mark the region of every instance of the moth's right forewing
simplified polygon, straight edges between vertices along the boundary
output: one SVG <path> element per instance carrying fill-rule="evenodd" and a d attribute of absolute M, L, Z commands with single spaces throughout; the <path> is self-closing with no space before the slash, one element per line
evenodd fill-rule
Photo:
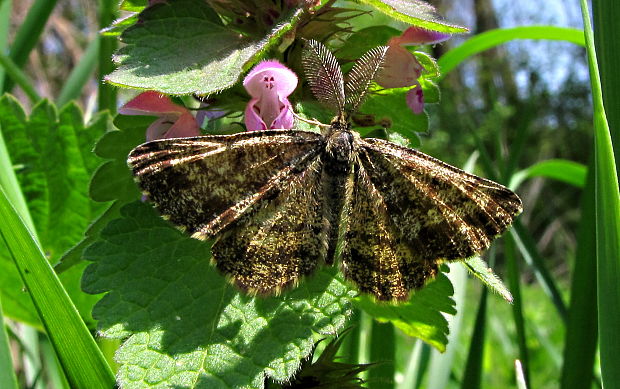
<path fill-rule="evenodd" d="M 360 160 L 368 172 L 371 181 L 375 183 L 383 196 L 394 226 L 404 240 L 417 249 L 416 253 L 422 259 L 433 261 L 440 260 L 455 260 L 464 259 L 480 253 L 489 246 L 492 240 L 505 231 L 522 209 L 521 201 L 515 193 L 497 183 L 465 172 L 420 152 L 377 139 L 364 139 Z"/>
<path fill-rule="evenodd" d="M 209 136 L 160 140 L 146 143 L 135 148 L 129 155 L 128 163 L 144 193 L 164 217 L 196 238 L 202 239 L 211 238 L 251 209 L 260 199 L 276 195 L 282 186 L 293 176 L 290 172 L 306 168 L 320 153 L 323 138 L 317 133 L 289 130 L 271 130 L 220 136 Z"/>

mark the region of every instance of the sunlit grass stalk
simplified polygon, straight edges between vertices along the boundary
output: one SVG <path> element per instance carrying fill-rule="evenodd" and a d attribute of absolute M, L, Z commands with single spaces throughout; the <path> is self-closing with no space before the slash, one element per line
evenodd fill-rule
<path fill-rule="evenodd" d="M 56 352 L 57 352 L 63 368 L 72 387 L 108 388 L 114 386 L 114 376 L 72 302 L 28 228 L 27 228 L 10 202 L 4 190 L 0 187 L 0 219 L 4 221 L 0 226 L 0 236 L 16 266 Z"/>
<path fill-rule="evenodd" d="M 581 4 L 587 48 L 594 116 L 595 160 L 595 171 L 596 193 L 595 197 L 596 231 L 596 248 L 598 283 L 598 311 L 601 367 L 603 386 L 608 389 L 620 387 L 620 352 L 620 332 L 617 328 L 620 324 L 620 267 L 620 196 L 617 171 L 609 126 L 606 117 L 601 84 L 594 42 L 594 35 L 591 24 L 587 1 L 581 0 Z M 605 3 L 610 15 L 604 17 L 603 24 L 615 24 L 613 9 L 617 9 L 617 3 Z M 611 110 L 616 109 L 618 101 L 608 101 Z M 605 42 L 617 38 L 604 36 L 600 37 Z M 607 56 L 606 61 L 612 61 Z M 609 66 L 603 65 L 610 71 Z"/>

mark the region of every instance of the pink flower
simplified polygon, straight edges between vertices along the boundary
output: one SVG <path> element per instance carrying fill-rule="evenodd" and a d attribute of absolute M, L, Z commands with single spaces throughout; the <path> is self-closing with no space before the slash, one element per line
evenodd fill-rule
<path fill-rule="evenodd" d="M 149 141 L 157 139 L 187 137 L 196 136 L 200 135 L 199 125 L 193 115 L 187 108 L 173 103 L 170 98 L 155 91 L 148 91 L 140 94 L 119 109 L 119 113 L 126 115 L 147 115 L 158 116 L 159 118 L 149 126 L 146 132 L 146 140 Z"/>
<path fill-rule="evenodd" d="M 433 44 L 447 40 L 451 35 L 412 26 L 407 29 L 399 36 L 391 38 L 387 44 L 389 48 L 384 61 L 384 66 L 380 72 L 376 80 L 378 84 L 385 88 L 413 87 L 407 94 L 406 98 L 407 104 L 415 114 L 422 114 L 424 106 L 424 98 L 421 86 L 418 80 L 422 73 L 424 68 L 417 60 L 413 54 L 403 47 L 410 45 Z"/>
<path fill-rule="evenodd" d="M 298 80 L 296 74 L 279 62 L 274 60 L 261 62 L 253 68 L 242 83 L 252 98 L 246 106 L 245 115 L 245 123 L 248 131 L 272 129 L 289 129 L 293 127 L 294 119 L 291 105 L 287 98 L 296 88 Z"/>

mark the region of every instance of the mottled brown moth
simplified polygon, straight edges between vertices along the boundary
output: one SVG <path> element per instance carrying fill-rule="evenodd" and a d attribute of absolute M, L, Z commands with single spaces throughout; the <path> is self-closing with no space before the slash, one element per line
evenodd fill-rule
<path fill-rule="evenodd" d="M 130 152 L 128 162 L 140 187 L 163 216 L 196 239 L 215 239 L 211 250 L 214 264 L 239 288 L 252 294 L 272 295 L 297 284 L 321 266 L 338 264 L 344 276 L 362 291 L 382 300 L 406 300 L 411 290 L 422 288 L 437 272 L 442 261 L 462 260 L 480 253 L 509 226 L 523 208 L 517 195 L 501 185 L 465 172 L 422 153 L 381 139 L 363 139 L 351 128 L 349 117 L 357 110 L 384 58 L 387 47 L 373 49 L 356 62 L 346 81 L 334 56 L 320 42 L 308 41 L 302 60 L 312 91 L 320 101 L 337 109 L 338 115 L 319 133 L 296 130 L 270 130 L 235 134 L 159 140 L 142 144 Z"/>

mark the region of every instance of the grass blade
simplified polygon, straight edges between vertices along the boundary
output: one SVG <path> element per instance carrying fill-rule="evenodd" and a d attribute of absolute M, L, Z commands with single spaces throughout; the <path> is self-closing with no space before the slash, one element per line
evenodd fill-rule
<path fill-rule="evenodd" d="M 618 162 L 620 158 L 620 110 L 611 108 L 620 106 L 620 72 L 617 71 L 620 66 L 620 42 L 617 38 L 618 29 L 617 22 L 620 17 L 620 9 L 616 0 L 597 0 L 592 2 L 595 31 L 594 41 L 596 47 L 600 72 L 601 85 L 604 91 L 603 98 L 604 105 L 607 109 L 606 115 L 612 140 L 614 144 L 614 152 L 617 171 L 620 175 L 620 166 Z"/>
<path fill-rule="evenodd" d="M 0 1 L 0 53 L 6 53 L 8 46 L 8 39 L 9 31 L 11 23 L 12 5 L 12 1 Z M 3 90 L 4 81 L 5 77 L 5 73 L 4 69 L 0 66 L 0 91 Z"/>
<path fill-rule="evenodd" d="M 35 89 L 30 82 L 24 72 L 20 68 L 17 64 L 12 61 L 10 57 L 4 54 L 0 53 L 0 64 L 6 73 L 5 84 L 9 84 L 11 80 L 19 85 L 30 100 L 34 104 L 41 99 L 40 98 Z"/>
<path fill-rule="evenodd" d="M 504 238 L 505 246 L 505 254 L 507 262 L 509 285 L 511 291 L 513 295 L 513 313 L 517 335 L 517 341 L 519 349 L 520 360 L 522 361 L 524 378 L 526 383 L 529 382 L 529 354 L 526 342 L 525 325 L 525 320 L 523 315 L 522 300 L 520 289 L 520 276 L 519 265 L 516 256 L 516 249 L 514 240 L 512 234 L 506 234 Z"/>
<path fill-rule="evenodd" d="M 583 164 L 572 161 L 560 159 L 551 159 L 536 163 L 525 169 L 517 172 L 512 177 L 509 186 L 513 190 L 519 187 L 522 182 L 529 178 L 538 177 L 543 177 L 557 180 L 580 188 L 584 188 L 587 171 L 587 168 Z"/>
<path fill-rule="evenodd" d="M 488 292 L 488 288 L 483 288 L 481 294 L 470 344 L 464 373 L 461 383 L 461 388 L 466 389 L 476 389 L 481 387 L 482 374 L 483 368 L 484 345 L 486 334 L 486 319 Z"/>
<path fill-rule="evenodd" d="M 117 89 L 116 87 L 102 81 L 104 76 L 112 72 L 115 66 L 112 61 L 112 57 L 117 46 L 117 39 L 113 36 L 104 36 L 100 37 L 101 43 L 99 47 L 99 56 L 98 54 L 99 64 L 98 76 L 99 83 L 98 96 L 99 110 L 108 110 L 113 115 L 116 111 L 116 103 Z M 116 18 L 119 1 L 113 0 L 100 0 L 99 12 L 100 16 L 99 24 L 101 29 L 109 27 Z"/>
<path fill-rule="evenodd" d="M 399 389 L 416 389 L 421 387 L 422 380 L 423 380 L 429 363 L 431 352 L 431 348 L 427 344 L 420 340 L 417 340 L 411 351 L 408 361 L 403 382 L 399 385 Z"/>
<path fill-rule="evenodd" d="M 41 250 L 11 204 L 3 188 L 0 188 L 0 220 L 4 220 L 0 227 L 0 234 L 10 253 L 31 296 L 48 335 L 72 387 L 106 388 L 113 387 L 115 382 L 112 372 L 79 314 Z"/>
<path fill-rule="evenodd" d="M 14 388 L 18 388 L 17 380 L 15 375 L 11 356 L 11 352 L 7 334 L 5 328 L 4 318 L 2 314 L 2 310 L 1 301 L 0 302 L 0 387 L 8 389 Z"/>
<path fill-rule="evenodd" d="M 84 54 L 75 68 L 71 72 L 59 94 L 56 105 L 59 107 L 63 106 L 71 100 L 76 99 L 79 97 L 85 84 L 89 81 L 91 76 L 96 69 L 100 45 L 101 37 L 97 36 L 94 40 L 90 42 Z"/>
<path fill-rule="evenodd" d="M 533 238 L 525 228 L 520 220 L 516 220 L 513 227 L 509 232 L 512 237 L 525 261 L 533 268 L 537 279 L 545 292 L 551 299 L 559 313 L 561 318 L 566 322 L 568 313 L 566 305 L 556 284 L 546 266 L 543 258 L 539 253 Z"/>
<path fill-rule="evenodd" d="M 368 370 L 368 383 L 373 386 L 389 389 L 394 387 L 395 365 L 395 354 L 396 350 L 395 343 L 395 330 L 394 326 L 391 322 L 383 323 L 373 320 L 372 325 L 370 351 L 370 361 L 377 364 Z"/>
<path fill-rule="evenodd" d="M 620 352 L 620 333 L 617 328 L 620 321 L 620 244 L 620 197 L 617 172 L 610 130 L 606 118 L 593 35 L 587 1 L 581 0 L 581 6 L 584 24 L 593 102 L 595 149 L 595 171 L 596 193 L 595 199 L 596 229 L 596 248 L 598 283 L 598 309 L 600 348 L 601 370 L 604 388 L 620 388 Z M 610 11 L 609 19 L 604 22 L 615 24 L 611 10 L 618 7 L 616 2 L 615 5 L 607 4 Z"/>
<path fill-rule="evenodd" d="M 596 251 L 595 198 L 595 186 L 593 164 L 592 160 L 582 200 L 581 213 L 574 267 L 572 273 L 571 296 L 564 344 L 563 363 L 561 374 L 561 389 L 583 389 L 584 384 L 592 381 L 597 347 L 598 331 L 596 297 L 597 275 L 595 258 L 591 255 Z"/>
<path fill-rule="evenodd" d="M 459 46 L 447 52 L 439 58 L 438 63 L 440 68 L 441 78 L 455 68 L 462 62 L 477 54 L 515 39 L 538 39 L 567 41 L 579 45 L 584 46 L 583 32 L 579 29 L 550 26 L 523 26 L 511 28 L 490 30 L 476 35 Z"/>
<path fill-rule="evenodd" d="M 22 68 L 26 62 L 31 51 L 39 41 L 42 32 L 58 0 L 36 0 L 30 8 L 23 22 L 17 32 L 14 41 L 10 48 L 10 58 L 16 64 L 18 68 Z M 5 77 L 4 87 L 3 91 L 10 91 L 13 86 L 13 82 Z"/>

